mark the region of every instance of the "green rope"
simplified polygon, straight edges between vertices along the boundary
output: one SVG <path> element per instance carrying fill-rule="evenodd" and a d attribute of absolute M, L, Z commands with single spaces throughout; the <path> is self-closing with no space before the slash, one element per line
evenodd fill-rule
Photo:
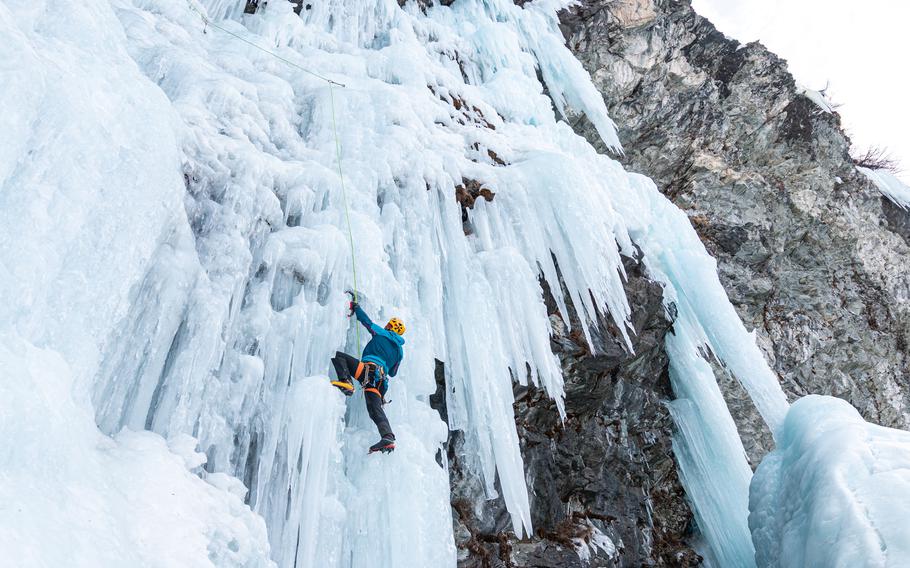
<path fill-rule="evenodd" d="M 337 82 L 303 67 L 215 23 L 188 1 L 189 7 L 200 16 L 206 26 L 211 26 L 301 71 L 326 82 L 329 86 L 333 133 L 335 141 L 336 156 L 341 187 L 351 254 L 351 262 L 353 278 L 353 285 L 352 296 L 355 303 L 357 300 L 357 285 L 356 256 L 343 171 L 341 142 L 338 134 L 334 94 L 334 86 L 345 88 L 344 84 Z M 360 326 L 355 324 L 358 356 L 361 351 Z"/>
<path fill-rule="evenodd" d="M 345 87 L 345 85 L 337 82 L 303 67 L 281 56 L 274 52 L 264 48 L 240 35 L 233 32 L 215 23 L 188 1 L 189 7 L 200 16 L 206 26 L 211 26 L 257 49 L 274 57 L 279 60 L 308 74 L 327 82 L 331 85 L 336 85 L 341 87 Z"/>
<path fill-rule="evenodd" d="M 341 145 L 339 136 L 338 136 L 333 84 L 330 82 L 329 87 L 332 117 L 332 123 L 336 149 L 336 154 L 344 207 L 351 253 L 351 260 L 353 279 L 353 286 L 352 295 L 354 302 L 357 302 L 357 286 L 356 255 L 354 245 L 353 235 L 344 180 Z M 359 355 L 361 351 L 360 330 L 360 326 L 355 324 L 357 344 L 357 352 Z"/>

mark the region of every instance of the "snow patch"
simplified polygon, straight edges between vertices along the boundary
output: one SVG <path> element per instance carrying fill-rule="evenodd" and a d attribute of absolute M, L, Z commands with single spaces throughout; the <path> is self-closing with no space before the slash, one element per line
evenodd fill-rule
<path fill-rule="evenodd" d="M 194 438 L 186 434 L 178 434 L 167 440 L 169 450 L 182 458 L 186 468 L 192 470 L 206 463 L 207 459 L 206 454 L 196 451 L 198 441 Z"/>
<path fill-rule="evenodd" d="M 835 112 L 833 104 L 827 96 L 821 91 L 810 89 L 797 83 L 797 92 L 811 100 L 819 109 L 825 113 L 831 113 Z"/>

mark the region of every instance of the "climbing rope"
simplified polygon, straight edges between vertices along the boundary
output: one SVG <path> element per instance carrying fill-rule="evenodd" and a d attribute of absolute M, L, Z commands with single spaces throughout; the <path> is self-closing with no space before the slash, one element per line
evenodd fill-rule
<path fill-rule="evenodd" d="M 188 4 L 192 11 L 196 12 L 200 17 L 206 26 L 211 26 L 259 50 L 272 56 L 281 61 L 310 75 L 325 81 L 331 85 L 345 87 L 345 85 L 332 80 L 326 77 L 301 66 L 287 59 L 272 51 L 262 47 L 255 43 L 219 25 L 210 19 L 190 2 L 188 0 Z"/>
<path fill-rule="evenodd" d="M 352 226 L 350 218 L 342 161 L 342 152 L 340 139 L 338 133 L 334 94 L 335 86 L 345 88 L 345 85 L 303 67 L 289 60 L 270 50 L 264 48 L 214 22 L 198 9 L 188 0 L 189 8 L 198 14 L 206 27 L 211 26 L 301 71 L 326 82 L 329 88 L 332 125 L 342 196 L 351 254 L 351 260 L 353 280 L 353 289 L 351 293 L 354 302 L 357 302 L 358 289 L 357 284 L 356 257 L 353 236 Z M 355 324 L 357 347 L 357 353 L 361 352 L 360 326 Z"/>
<path fill-rule="evenodd" d="M 354 246 L 353 235 L 344 180 L 341 145 L 337 130 L 337 124 L 334 97 L 334 86 L 330 81 L 329 86 L 333 131 L 335 141 L 337 161 L 346 221 L 351 252 L 351 260 L 353 280 L 353 289 L 351 293 L 354 302 L 357 302 L 358 287 L 357 283 L 356 258 Z M 357 353 L 361 353 L 360 326 L 355 323 L 355 329 L 357 345 Z"/>

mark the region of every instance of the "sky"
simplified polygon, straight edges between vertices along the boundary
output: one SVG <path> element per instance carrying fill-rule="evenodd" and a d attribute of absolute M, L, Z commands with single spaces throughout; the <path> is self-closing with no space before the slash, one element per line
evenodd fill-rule
<path fill-rule="evenodd" d="M 862 149 L 872 146 L 883 146 L 900 163 L 902 171 L 898 177 L 910 184 L 910 71 L 910 2 L 903 0 L 752 0 L 692 0 L 696 11 L 710 20 L 723 33 L 742 42 L 757 40 L 788 61 L 790 71 L 799 83 L 817 91 L 828 85 L 827 93 L 834 103 L 841 105 L 837 110 L 855 147 Z"/>

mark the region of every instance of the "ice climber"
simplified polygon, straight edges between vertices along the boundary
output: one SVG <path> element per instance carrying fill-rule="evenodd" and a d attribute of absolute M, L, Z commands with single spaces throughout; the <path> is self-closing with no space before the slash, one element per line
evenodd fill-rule
<path fill-rule="evenodd" d="M 391 318 L 384 328 L 375 325 L 356 302 L 350 302 L 350 308 L 360 323 L 364 325 L 371 334 L 371 339 L 364 348 L 361 360 L 342 352 L 337 352 L 331 361 L 337 374 L 337 380 L 331 382 L 349 397 L 354 391 L 353 379 L 358 380 L 363 387 L 367 409 L 370 417 L 376 425 L 382 440 L 370 447 L 370 454 L 377 451 L 390 452 L 395 449 L 395 438 L 383 408 L 384 398 L 388 388 L 388 378 L 396 375 L 403 356 L 405 326 L 401 320 L 395 317 Z"/>

